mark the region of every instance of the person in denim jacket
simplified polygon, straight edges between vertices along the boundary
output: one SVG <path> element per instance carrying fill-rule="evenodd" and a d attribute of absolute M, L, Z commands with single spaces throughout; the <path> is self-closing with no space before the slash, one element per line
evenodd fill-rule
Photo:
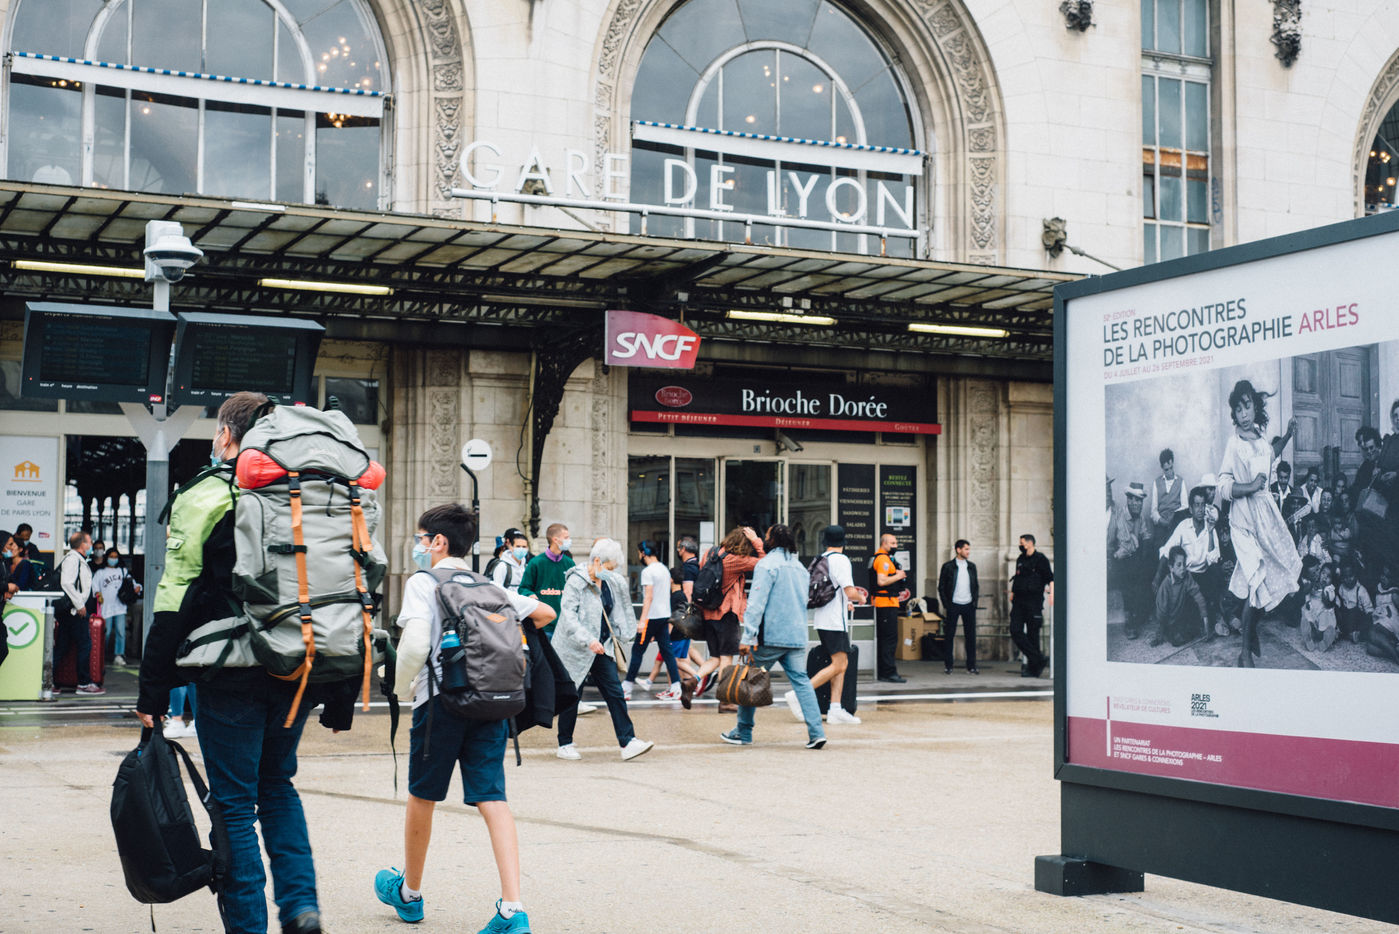
<path fill-rule="evenodd" d="M 795 702 L 787 701 L 794 712 L 799 712 L 808 729 L 807 749 L 821 749 L 826 741 L 816 697 L 806 672 L 808 571 L 799 561 L 792 532 L 785 524 L 769 527 L 764 544 L 765 555 L 754 568 L 752 585 L 743 619 L 740 654 L 750 656 L 755 664 L 768 669 L 779 663 L 786 673 Z M 736 745 L 751 745 L 755 708 L 739 706 L 736 727 L 720 735 L 725 742 Z"/>

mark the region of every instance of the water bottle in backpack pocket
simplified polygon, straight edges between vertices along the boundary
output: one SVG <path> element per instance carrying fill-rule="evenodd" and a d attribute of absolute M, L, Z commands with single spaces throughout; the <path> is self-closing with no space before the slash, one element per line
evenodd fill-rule
<path fill-rule="evenodd" d="M 508 593 L 478 573 L 458 569 L 438 568 L 421 572 L 435 578 L 438 610 L 442 620 L 442 634 L 436 650 L 442 673 L 436 686 L 447 712 L 464 719 L 493 720 L 512 718 L 525 708 L 525 645 L 520 623 Z"/>
<path fill-rule="evenodd" d="M 441 686 L 443 692 L 452 694 L 461 693 L 468 688 L 466 668 L 466 651 L 455 628 L 444 631 L 438 655 L 440 669 L 442 673 Z"/>

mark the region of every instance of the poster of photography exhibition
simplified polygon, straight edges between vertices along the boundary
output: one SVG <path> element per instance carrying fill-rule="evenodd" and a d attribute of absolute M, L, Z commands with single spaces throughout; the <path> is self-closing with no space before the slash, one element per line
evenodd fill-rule
<path fill-rule="evenodd" d="M 1088 292 L 1065 301 L 1065 437 L 1069 560 L 1067 697 L 1069 760 L 1083 765 L 1344 801 L 1399 807 L 1399 582 L 1399 313 L 1385 275 L 1399 246 L 1399 234 L 1383 234 L 1149 281 Z"/>

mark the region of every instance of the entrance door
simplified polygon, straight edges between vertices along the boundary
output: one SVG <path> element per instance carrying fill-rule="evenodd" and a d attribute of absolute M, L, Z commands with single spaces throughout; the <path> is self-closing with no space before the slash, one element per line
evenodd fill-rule
<path fill-rule="evenodd" d="M 742 526 L 750 526 L 761 535 L 783 515 L 783 485 L 784 463 L 776 460 L 726 460 L 724 476 L 725 522 L 723 528 L 715 533 L 720 540 L 728 530 Z"/>
<path fill-rule="evenodd" d="M 1374 423 L 1369 417 L 1371 393 L 1368 348 L 1349 348 L 1329 352 L 1296 357 L 1293 361 L 1293 407 L 1299 430 L 1294 442 L 1296 467 L 1309 468 L 1322 465 L 1328 448 L 1339 451 L 1339 468 L 1349 474 L 1359 467 L 1362 458 L 1354 438 L 1355 433 L 1361 426 Z M 1294 476 L 1301 477 L 1300 471 L 1294 471 Z"/>
<path fill-rule="evenodd" d="M 730 529 L 744 525 L 752 526 L 760 535 L 770 526 L 779 522 L 787 524 L 792 530 L 800 555 L 807 556 L 820 552 L 820 532 L 832 522 L 832 465 L 828 463 L 793 463 L 783 460 L 726 460 L 724 473 L 725 525 L 718 533 L 720 538 Z"/>

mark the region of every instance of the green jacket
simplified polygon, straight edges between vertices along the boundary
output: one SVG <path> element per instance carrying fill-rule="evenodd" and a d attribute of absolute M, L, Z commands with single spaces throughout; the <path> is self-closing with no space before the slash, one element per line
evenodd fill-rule
<path fill-rule="evenodd" d="M 545 552 L 533 557 L 525 567 L 520 583 L 519 592 L 524 595 L 533 596 L 552 608 L 556 615 L 556 620 L 543 628 L 546 633 L 552 636 L 560 611 L 567 571 L 574 566 L 574 561 L 567 553 L 563 554 L 558 561 L 552 560 Z"/>

